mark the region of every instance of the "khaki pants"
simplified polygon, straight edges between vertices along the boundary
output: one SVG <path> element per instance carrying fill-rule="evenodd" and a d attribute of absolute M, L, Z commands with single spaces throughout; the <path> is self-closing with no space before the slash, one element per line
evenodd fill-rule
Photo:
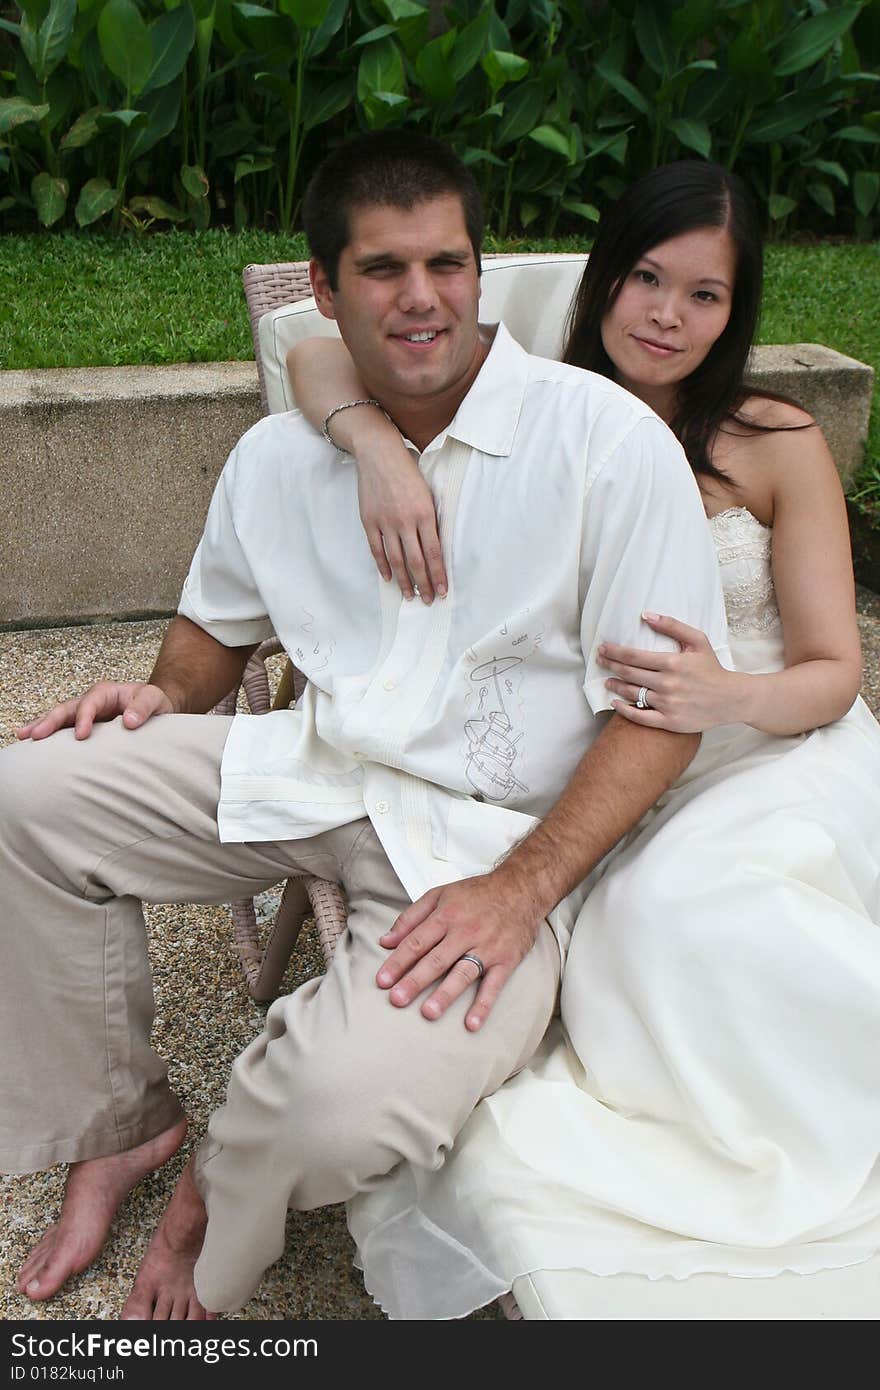
<path fill-rule="evenodd" d="M 386 954 L 377 941 L 409 901 L 367 819 L 307 839 L 272 843 L 220 844 L 216 825 L 220 760 L 230 721 L 216 716 L 161 716 L 133 733 L 115 723 L 97 726 L 88 740 L 77 743 L 70 730 L 0 751 L 0 882 L 3 976 L 0 1039 L 5 1093 L 0 1111 L 0 1172 L 25 1172 L 129 1149 L 172 1125 L 182 1111 L 167 1085 L 165 1065 L 149 1045 L 153 1004 L 141 902 L 224 902 L 261 891 L 291 873 L 307 871 L 343 884 L 349 900 L 349 925 L 329 972 L 272 1005 L 263 1031 L 233 1066 L 226 1103 L 213 1118 L 196 1168 L 209 1213 L 208 1233 L 197 1271 L 197 1289 L 209 1310 L 239 1307 L 283 1248 L 285 1212 L 339 1202 L 368 1187 L 403 1159 L 435 1168 L 479 1098 L 495 1090 L 535 1049 L 551 1016 L 558 980 L 558 953 L 549 927 L 511 978 L 485 1027 L 474 1036 L 463 1027 L 470 991 L 436 1023 L 423 1019 L 416 1004 L 396 1010 L 373 978 Z"/>

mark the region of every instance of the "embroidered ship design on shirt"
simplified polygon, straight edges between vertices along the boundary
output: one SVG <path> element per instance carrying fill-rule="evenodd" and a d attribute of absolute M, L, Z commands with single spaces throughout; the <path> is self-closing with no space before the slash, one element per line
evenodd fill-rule
<path fill-rule="evenodd" d="M 492 801 L 504 801 L 515 789 L 526 793 L 529 789 L 515 777 L 513 770 L 518 754 L 518 745 L 523 736 L 522 732 L 514 733 L 513 725 L 505 705 L 505 693 L 509 702 L 514 693 L 514 686 L 508 677 L 502 684 L 501 677 L 523 664 L 523 658 L 511 655 L 492 659 L 475 667 L 470 674 L 471 681 L 481 686 L 479 716 L 466 721 L 465 731 L 468 741 L 468 757 L 465 771 L 468 781 L 478 795 Z"/>

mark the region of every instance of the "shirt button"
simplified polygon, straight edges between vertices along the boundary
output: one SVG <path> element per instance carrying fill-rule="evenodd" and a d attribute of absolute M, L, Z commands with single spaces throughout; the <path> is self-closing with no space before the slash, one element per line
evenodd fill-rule
<path fill-rule="evenodd" d="M 385 800 L 381 800 L 376 803 L 375 809 L 379 814 L 386 814 L 390 809 L 390 803 Z"/>
<path fill-rule="evenodd" d="M 383 683 L 383 687 L 385 691 L 389 692 L 393 691 L 396 687 L 396 683 L 392 680 L 387 680 Z"/>

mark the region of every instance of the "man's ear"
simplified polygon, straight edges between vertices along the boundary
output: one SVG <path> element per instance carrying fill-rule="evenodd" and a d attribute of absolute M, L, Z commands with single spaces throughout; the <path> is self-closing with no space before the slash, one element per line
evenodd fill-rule
<path fill-rule="evenodd" d="M 317 308 L 321 314 L 329 319 L 336 319 L 335 306 L 333 300 L 333 293 L 323 264 L 314 258 L 309 261 L 309 277 Z"/>

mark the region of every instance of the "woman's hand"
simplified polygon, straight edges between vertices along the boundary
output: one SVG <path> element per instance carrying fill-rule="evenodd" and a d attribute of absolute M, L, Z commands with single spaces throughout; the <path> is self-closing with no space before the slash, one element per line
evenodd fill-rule
<path fill-rule="evenodd" d="M 405 598 L 413 599 L 416 586 L 423 602 L 430 605 L 435 595 L 445 597 L 448 585 L 438 534 L 438 526 L 433 497 L 416 463 L 405 446 L 397 428 L 376 403 L 369 403 L 369 393 L 342 341 L 314 337 L 297 343 L 287 354 L 287 368 L 294 396 L 307 420 L 319 431 L 328 418 L 330 437 L 340 450 L 352 456 L 357 464 L 360 514 L 372 553 L 382 577 L 389 582 L 394 575 Z"/>
<path fill-rule="evenodd" d="M 676 640 L 681 648 L 677 654 L 634 649 L 605 642 L 598 649 L 598 663 L 615 674 L 604 683 L 621 698 L 611 701 L 617 713 L 634 723 L 680 733 L 702 732 L 713 727 L 742 720 L 742 681 L 749 679 L 722 668 L 705 633 L 674 619 L 648 613 L 641 615 L 648 626 Z M 636 704 L 641 687 L 646 687 L 647 708 L 639 709 Z"/>
<path fill-rule="evenodd" d="M 381 575 L 387 580 L 395 577 L 405 599 L 412 599 L 416 590 L 424 603 L 431 604 L 435 595 L 445 597 L 448 587 L 439 538 L 436 511 L 433 496 L 417 465 L 398 436 L 392 447 L 383 447 L 379 456 L 363 449 L 357 457 L 359 505 L 361 518 L 371 550 Z"/>

